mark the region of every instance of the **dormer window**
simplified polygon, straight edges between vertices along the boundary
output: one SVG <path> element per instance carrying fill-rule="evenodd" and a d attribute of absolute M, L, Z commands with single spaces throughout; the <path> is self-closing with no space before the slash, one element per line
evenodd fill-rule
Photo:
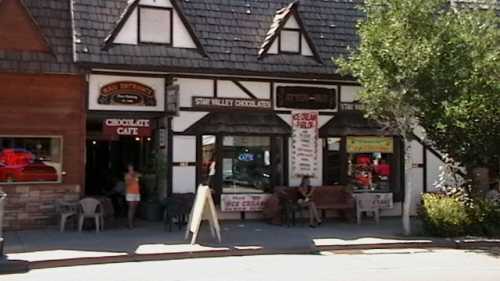
<path fill-rule="evenodd" d="M 300 54 L 302 51 L 301 40 L 302 42 L 302 36 L 300 30 L 301 29 L 288 29 L 284 28 L 281 32 L 279 38 L 279 52 L 282 53 L 287 53 Z"/>
<path fill-rule="evenodd" d="M 308 33 L 300 16 L 298 9 L 299 1 L 294 1 L 286 7 L 278 10 L 275 15 L 272 23 L 258 53 L 258 58 L 261 59 L 268 55 L 286 55 L 290 54 L 303 56 L 306 57 L 313 57 L 317 62 L 322 63 L 321 57 L 315 47 L 311 38 Z"/>
<path fill-rule="evenodd" d="M 138 21 L 138 38 L 140 43 L 150 43 L 171 45 L 173 40 L 172 20 L 173 21 L 171 8 L 157 7 L 139 6 Z"/>
<path fill-rule="evenodd" d="M 134 45 L 138 47 L 145 44 L 145 48 L 149 48 L 151 44 L 158 45 L 154 48 L 162 47 L 177 48 L 198 49 L 199 54 L 207 56 L 205 51 L 193 29 L 189 24 L 187 19 L 177 1 L 165 0 L 129 0 L 127 5 L 117 20 L 115 25 L 104 41 L 103 50 L 108 50 L 112 48 L 116 45 Z"/>

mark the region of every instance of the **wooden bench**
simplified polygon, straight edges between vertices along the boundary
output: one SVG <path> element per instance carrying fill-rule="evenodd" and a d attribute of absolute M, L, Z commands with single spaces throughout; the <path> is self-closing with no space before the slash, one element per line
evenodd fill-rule
<path fill-rule="evenodd" d="M 342 216 L 352 220 L 355 206 L 355 201 L 352 195 L 352 192 L 348 190 L 345 186 L 339 185 L 334 185 L 332 186 L 326 186 L 314 187 L 314 192 L 312 196 L 312 200 L 316 205 L 317 209 L 321 211 L 323 219 L 326 217 L 326 210 L 334 210 L 340 213 Z"/>

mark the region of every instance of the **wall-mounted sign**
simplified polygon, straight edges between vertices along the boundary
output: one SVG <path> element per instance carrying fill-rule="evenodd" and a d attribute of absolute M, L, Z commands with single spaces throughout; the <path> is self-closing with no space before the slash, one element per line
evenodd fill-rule
<path fill-rule="evenodd" d="M 318 112 L 313 111 L 311 112 L 292 112 L 292 156 L 291 154 L 293 174 L 298 177 L 305 176 L 315 176 L 318 170 L 318 163 L 320 162 L 318 158 L 318 140 L 319 134 L 318 132 L 319 116 Z"/>
<path fill-rule="evenodd" d="M 272 104 L 271 100 L 265 99 L 257 99 L 235 98 L 224 98 L 202 97 L 192 97 L 192 105 L 194 108 L 211 109 L 231 109 L 254 110 L 272 110 Z"/>
<path fill-rule="evenodd" d="M 155 96 L 155 92 L 152 88 L 140 83 L 131 81 L 118 81 L 105 85 L 100 89 L 100 93 L 98 99 L 98 104 L 107 105 L 116 105 L 139 106 L 148 106 L 146 107 L 156 106 L 157 102 Z"/>
<path fill-rule="evenodd" d="M 88 109 L 93 110 L 118 111 L 150 111 L 161 112 L 165 110 L 165 78 L 137 77 L 106 75 L 99 75 L 91 74 L 89 80 L 89 86 Z"/>
<path fill-rule="evenodd" d="M 393 207 L 393 193 L 371 193 L 373 192 L 365 193 L 355 193 L 357 192 L 353 193 L 353 197 L 358 201 L 357 204 L 362 204 L 364 208 L 370 208 L 388 209 L 392 209 Z"/>
<path fill-rule="evenodd" d="M 360 111 L 365 109 L 365 105 L 359 102 L 342 102 L 340 105 L 340 109 L 343 111 Z"/>
<path fill-rule="evenodd" d="M 151 121 L 148 119 L 105 119 L 103 123 L 103 134 L 108 137 L 125 136 L 150 137 L 152 129 L 151 126 Z"/>
<path fill-rule="evenodd" d="M 277 107 L 304 109 L 336 109 L 337 99 L 336 90 L 331 88 L 316 87 L 284 86 L 279 86 L 277 89 Z"/>
<path fill-rule="evenodd" d="M 389 137 L 347 137 L 347 153 L 371 153 L 375 152 L 386 153 L 393 153 L 393 138 Z"/>
<path fill-rule="evenodd" d="M 254 212 L 263 211 L 265 202 L 272 196 L 269 194 L 222 194 L 221 197 L 221 210 L 224 212 Z"/>

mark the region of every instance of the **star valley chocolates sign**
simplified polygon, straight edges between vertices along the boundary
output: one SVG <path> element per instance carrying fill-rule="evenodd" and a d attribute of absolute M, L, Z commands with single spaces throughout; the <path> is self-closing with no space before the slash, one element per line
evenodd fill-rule
<path fill-rule="evenodd" d="M 257 99 L 235 98 L 224 98 L 202 97 L 192 97 L 192 105 L 194 108 L 209 109 L 224 109 L 257 110 L 272 110 L 272 104 L 271 100 L 265 99 Z"/>
<path fill-rule="evenodd" d="M 319 114 L 315 111 L 299 111 L 297 112 L 292 112 L 292 159 L 292 164 L 293 174 L 298 177 L 305 176 L 315 176 L 318 170 L 318 140 L 319 134 L 318 130 L 319 120 Z"/>
<path fill-rule="evenodd" d="M 105 119 L 103 123 L 103 134 L 108 137 L 115 138 L 119 136 L 150 137 L 152 129 L 151 126 L 151 121 L 148 119 Z"/>

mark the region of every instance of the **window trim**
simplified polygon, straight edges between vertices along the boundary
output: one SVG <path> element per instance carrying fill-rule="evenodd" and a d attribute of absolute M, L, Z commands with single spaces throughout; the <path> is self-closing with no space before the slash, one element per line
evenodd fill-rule
<path fill-rule="evenodd" d="M 147 5 L 138 5 L 137 10 L 137 40 L 138 44 L 156 45 L 169 46 L 173 46 L 173 17 L 174 9 L 171 7 L 162 7 Z M 152 41 L 143 41 L 141 38 L 141 9 L 160 10 L 165 10 L 169 11 L 170 31 L 169 29 L 170 34 L 169 43 L 156 42 Z"/>
<path fill-rule="evenodd" d="M 64 176 L 64 135 L 23 135 L 11 134 L 13 135 L 5 134 L 0 134 L 0 138 L 44 138 L 59 139 L 60 143 L 60 160 L 61 170 L 59 175 L 59 179 L 56 181 L 36 181 L 14 182 L 0 182 L 0 185 L 8 186 L 31 185 L 36 185 L 59 184 L 63 184 L 64 182 L 63 178 Z"/>
<path fill-rule="evenodd" d="M 302 54 L 302 36 L 303 38 L 302 30 L 299 28 L 282 28 L 280 32 L 278 38 L 277 36 L 278 42 L 278 53 L 283 54 Z M 298 38 L 299 36 L 298 45 L 299 43 L 297 52 L 291 51 L 287 51 L 282 49 L 281 38 L 282 40 L 282 33 L 283 31 L 287 31 L 298 32 Z"/>

